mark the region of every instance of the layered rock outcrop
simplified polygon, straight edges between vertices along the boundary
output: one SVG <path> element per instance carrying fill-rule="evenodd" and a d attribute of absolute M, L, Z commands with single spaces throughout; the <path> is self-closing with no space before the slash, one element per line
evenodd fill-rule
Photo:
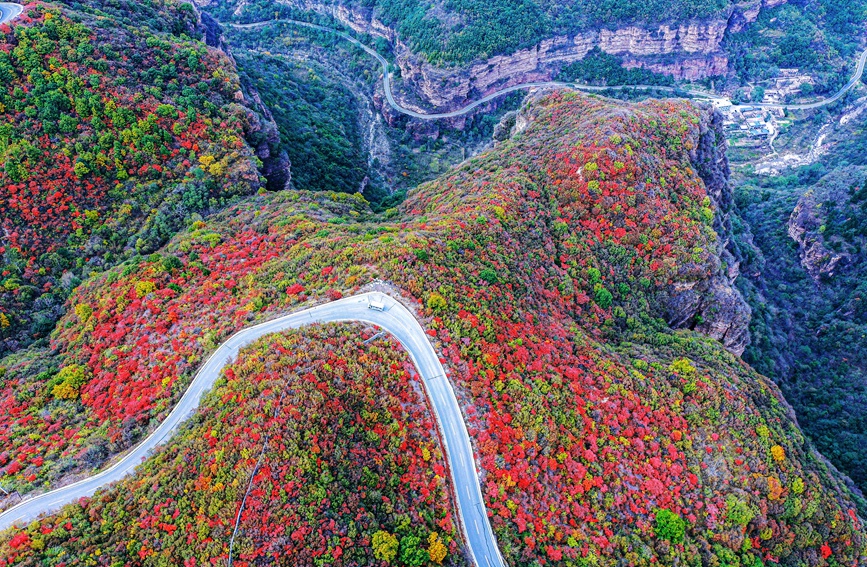
<path fill-rule="evenodd" d="M 756 19 L 761 9 L 782 4 L 787 0 L 751 0 L 733 4 L 725 18 L 664 24 L 648 27 L 632 25 L 620 28 L 591 30 L 573 35 L 551 37 L 532 47 L 474 62 L 464 67 L 437 67 L 413 52 L 394 30 L 377 18 L 373 10 L 336 4 L 324 4 L 316 0 L 282 0 L 294 8 L 331 16 L 358 32 L 386 38 L 394 47 L 404 89 L 398 82 L 398 96 L 403 89 L 402 104 L 440 109 L 457 107 L 468 101 L 503 87 L 528 81 L 551 80 L 564 65 L 582 59 L 595 46 L 608 53 L 622 56 L 626 67 L 641 67 L 683 79 L 693 80 L 727 74 L 728 58 L 721 46 L 725 33 L 735 33 Z M 411 100 L 417 96 L 421 101 Z"/>
<path fill-rule="evenodd" d="M 818 282 L 822 276 L 832 277 L 838 266 L 847 262 L 849 255 L 845 253 L 834 252 L 826 247 L 820 232 L 822 222 L 816 209 L 814 200 L 809 195 L 799 201 L 792 213 L 787 224 L 788 235 L 798 244 L 799 255 L 802 265 L 813 280 Z"/>

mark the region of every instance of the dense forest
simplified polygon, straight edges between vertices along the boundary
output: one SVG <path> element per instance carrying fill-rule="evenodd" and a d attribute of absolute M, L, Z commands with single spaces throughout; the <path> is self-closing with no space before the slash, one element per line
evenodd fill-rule
<path fill-rule="evenodd" d="M 863 31 L 867 18 L 867 0 L 819 0 L 815 2 L 793 1 L 774 8 L 762 10 L 757 20 L 740 33 L 728 35 L 725 43 L 732 67 L 741 82 L 754 82 L 776 75 L 780 68 L 795 68 L 807 71 L 817 76 L 817 91 L 832 92 L 843 86 L 854 71 L 858 53 L 864 49 Z"/>
<path fill-rule="evenodd" d="M 593 48 L 583 59 L 571 63 L 562 69 L 557 79 L 563 81 L 573 81 L 584 84 L 613 86 L 620 85 L 639 85 L 672 86 L 675 82 L 672 77 L 653 72 L 649 70 L 640 68 L 624 68 L 621 58 L 601 51 L 597 48 Z"/>
<path fill-rule="evenodd" d="M 497 132 L 497 145 L 480 156 L 457 160 L 455 148 L 487 137 L 497 118 L 473 116 L 461 132 L 394 119 L 391 173 L 405 179 L 402 190 L 442 170 L 432 155 L 463 162 L 434 180 L 391 197 L 367 157 L 356 94 L 325 75 L 325 67 L 247 48 L 230 55 L 206 44 L 201 16 L 190 2 L 87 1 L 28 5 L 14 26 L 0 26 L 0 340 L 0 507 L 95 471 L 145 436 L 174 406 L 203 360 L 228 336 L 251 323 L 386 284 L 415 310 L 453 379 L 478 459 L 485 505 L 506 561 L 521 566 L 707 565 L 732 567 L 856 565 L 867 561 L 866 501 L 821 455 L 864 487 L 865 401 L 867 189 L 862 137 L 853 137 L 823 164 L 774 178 L 739 178 L 731 195 L 720 120 L 686 101 L 621 102 L 564 91 L 533 96 Z M 467 564 L 450 498 L 445 460 L 415 371 L 399 345 L 360 324 L 311 328 L 264 338 L 238 355 L 190 422 L 131 477 L 38 522 L 0 534 L 0 567 L 236 564 L 424 566 Z M 433 62 L 449 65 L 530 45 L 544 37 L 596 27 L 726 16 L 729 0 L 551 2 L 454 0 L 435 5 L 416 0 L 363 0 Z M 797 63 L 824 73 L 821 88 L 831 88 L 859 45 L 852 34 L 867 1 L 817 0 L 778 7 L 726 43 L 741 79 L 763 77 L 778 67 Z M 668 81 L 597 51 L 565 69 L 565 78 L 609 84 Z M 742 292 L 753 307 L 751 347 L 737 357 L 750 311 L 727 279 L 731 250 L 743 264 Z M 252 19 L 296 12 L 259 1 L 245 13 Z M 349 51 L 345 63 L 371 85 L 377 73 Z M 214 12 L 227 17 L 233 5 L 224 2 Z M 285 189 L 291 158 L 293 190 Z"/>
<path fill-rule="evenodd" d="M 5 323 L 0 330 L 0 353 L 46 337 L 63 311 L 64 299 L 82 279 L 135 253 L 151 253 L 168 240 L 192 215 L 217 210 L 238 196 L 253 193 L 266 184 L 256 147 L 275 157 L 280 154 L 279 139 L 268 131 L 272 126 L 247 107 L 232 60 L 190 37 L 199 34 L 197 15 L 190 4 L 167 4 L 162 11 L 134 3 L 108 10 L 137 25 L 127 25 L 86 4 L 76 13 L 57 5 L 41 4 L 29 7 L 14 25 L 0 28 L 0 206 L 3 210 L 0 249 L 0 307 Z M 149 21 L 157 22 L 156 30 L 146 26 Z"/>
<path fill-rule="evenodd" d="M 104 556 L 115 565 L 194 565 L 227 560 L 231 548 L 235 566 L 266 564 L 274 559 L 300 566 L 332 564 L 429 566 L 463 564 L 456 522 L 447 493 L 445 465 L 430 416 L 414 383 L 414 370 L 403 350 L 388 337 L 366 344 L 372 334 L 359 325 L 334 325 L 268 337 L 245 349 L 205 399 L 197 416 L 134 476 L 89 501 L 65 509 L 61 514 L 33 525 L 6 541 L 0 553 L 0 565 L 95 565 Z"/>
<path fill-rule="evenodd" d="M 518 107 L 525 94 L 519 91 L 503 97 L 492 108 L 472 114 L 457 122 L 412 120 L 394 111 L 382 99 L 379 63 L 366 52 L 334 34 L 287 24 L 276 23 L 251 30 L 225 26 L 226 40 L 230 42 L 242 78 L 261 95 L 281 133 L 282 144 L 292 161 L 293 186 L 301 189 L 355 192 L 360 190 L 376 211 L 384 211 L 400 203 L 409 189 L 437 177 L 450 166 L 487 147 L 502 116 Z M 370 37 L 360 37 L 363 41 L 387 55 L 387 45 Z"/>
<path fill-rule="evenodd" d="M 385 21 L 393 25 L 417 52 L 424 54 L 429 61 L 440 64 L 462 63 L 531 46 L 552 35 L 570 34 L 601 27 L 618 27 L 634 23 L 658 23 L 716 16 L 723 17 L 732 4 L 727 0 L 668 0 L 638 1 L 604 0 L 600 1 L 572 0 L 565 2 L 554 2 L 526 0 L 499 0 L 492 2 L 477 0 L 449 0 L 440 5 L 419 0 L 383 0 L 363 5 L 375 7 Z M 444 19 L 434 15 L 444 9 Z M 452 23 L 454 15 L 459 15 L 457 24 Z"/>
<path fill-rule="evenodd" d="M 740 180 L 737 196 L 740 218 L 736 237 L 744 262 L 740 284 L 753 307 L 752 344 L 743 357 L 758 370 L 778 381 L 799 415 L 799 422 L 825 455 L 863 490 L 867 490 L 867 455 L 863 449 L 867 440 L 867 365 L 862 354 L 867 351 L 867 246 L 867 174 L 862 166 L 847 165 L 850 147 L 839 148 L 822 164 L 815 164 L 778 177 L 751 177 Z"/>
<path fill-rule="evenodd" d="M 423 55 L 431 62 L 440 65 L 459 64 L 532 46 L 553 35 L 572 34 L 602 27 L 614 28 L 636 23 L 655 24 L 710 17 L 725 18 L 732 5 L 731 0 L 669 0 L 637 1 L 604 0 L 600 2 L 577 0 L 556 3 L 530 0 L 499 0 L 492 2 L 477 0 L 450 0 L 440 3 L 430 3 L 423 0 L 363 0 L 345 4 L 363 9 L 372 9 L 381 20 L 395 29 L 414 51 Z M 275 13 L 308 19 L 316 15 L 287 8 L 270 0 L 254 0 L 245 4 L 241 18 L 245 21 L 257 21 L 274 18 Z M 227 1 L 208 8 L 220 17 L 227 20 L 233 17 L 237 3 Z"/>
<path fill-rule="evenodd" d="M 347 88 L 334 81 L 323 80 L 317 73 L 317 69 L 312 63 L 302 64 L 250 51 L 239 50 L 236 56 L 239 68 L 254 86 L 273 115 L 280 132 L 281 140 L 293 165 L 292 170 L 293 185 L 312 191 L 330 190 L 351 193 L 359 191 L 367 174 L 367 156 L 362 143 L 358 113 L 362 111 L 358 102 Z"/>
<path fill-rule="evenodd" d="M 45 370 L 43 353 L 32 350 L 5 358 L 0 435 L 5 484 L 24 493 L 62 479 L 62 459 L 87 452 L 103 458 L 123 448 L 171 406 L 199 363 L 223 338 L 252 321 L 355 292 L 376 279 L 391 283 L 417 311 L 453 377 L 484 476 L 482 489 L 503 554 L 514 565 L 614 565 L 619 557 L 633 565 L 706 563 L 755 567 L 768 564 L 847 565 L 864 560 L 867 542 L 853 496 L 803 436 L 779 390 L 712 339 L 697 332 L 726 323 L 705 283 L 722 271 L 718 235 L 729 199 L 717 175 L 722 151 L 710 115 L 687 103 L 651 101 L 634 105 L 560 91 L 534 99 L 522 110 L 527 128 L 480 156 L 411 192 L 402 206 L 379 216 L 360 195 L 296 191 L 254 195 L 181 232 L 157 253 L 129 260 L 78 287 L 52 341 L 55 366 Z M 230 522 L 269 431 L 286 423 L 287 445 L 316 423 L 290 434 L 291 420 L 281 410 L 297 400 L 291 387 L 282 402 L 271 371 L 304 355 L 280 350 L 281 340 L 304 341 L 298 333 L 286 339 L 271 338 L 238 362 L 187 431 L 199 431 L 162 452 L 161 480 L 154 489 L 144 471 L 128 482 L 143 497 L 130 502 L 125 491 L 110 491 L 66 509 L 60 516 L 0 536 L 0 556 L 29 564 L 112 564 L 119 543 L 110 534 L 128 527 L 108 511 L 124 508 L 139 532 L 172 531 L 172 537 L 150 535 L 128 564 L 165 565 L 156 541 L 170 542 L 169 557 L 225 554 L 226 526 L 174 523 L 182 515 Z M 241 515 L 241 553 L 263 565 L 275 545 L 330 554 L 309 564 L 354 565 L 387 552 L 397 565 L 435 563 L 431 548 L 437 540 L 455 557 L 452 527 L 437 507 L 402 528 L 394 518 L 368 517 L 351 537 L 341 506 L 355 498 L 374 511 L 386 506 L 385 493 L 361 488 L 352 469 L 328 473 L 360 489 L 330 503 L 316 484 L 293 500 L 290 483 L 269 456 L 254 478 L 252 505 L 282 519 L 276 524 L 254 512 Z M 345 377 L 358 371 L 407 380 L 406 366 L 379 368 L 378 359 L 344 361 L 365 347 L 341 331 L 324 339 L 322 365 L 300 366 L 298 392 L 341 392 L 334 403 L 349 404 L 381 395 L 364 384 L 350 385 Z M 307 442 L 285 453 L 307 450 L 285 473 L 302 474 L 315 448 L 332 449 L 342 468 L 353 462 L 343 443 L 377 444 L 377 437 L 355 431 L 347 441 Z M 391 419 L 354 408 L 343 422 L 318 422 L 324 429 L 370 427 L 387 446 L 378 420 L 405 420 L 390 402 Z M 700 294 L 681 330 L 672 330 L 666 322 L 684 285 Z M 302 546 L 259 536 L 283 526 L 315 526 L 319 533 Z M 212 413 L 242 429 L 208 430 Z M 419 442 L 430 439 L 423 415 L 415 413 Z M 436 490 L 428 470 L 416 469 L 419 481 Z M 417 449 L 403 456 L 420 467 Z M 309 510 L 303 522 L 290 514 Z M 83 537 L 64 539 L 72 528 Z M 405 479 L 406 490 L 423 490 Z"/>
<path fill-rule="evenodd" d="M 363 0 L 344 4 L 363 10 L 372 9 L 374 15 L 398 32 L 401 39 L 430 62 L 444 66 L 462 64 L 533 46 L 547 38 L 603 28 L 614 29 L 632 25 L 652 26 L 710 19 L 726 20 L 734 9 L 741 10 L 745 8 L 727 0 L 707 0 L 599 1 L 573 0 L 557 3 L 529 0 L 498 0 L 492 3 L 473 0 L 450 0 L 439 3 L 422 0 Z M 842 86 L 854 68 L 856 55 L 864 46 L 861 30 L 867 22 L 867 0 L 818 0 L 814 2 L 792 0 L 774 8 L 762 8 L 756 21 L 733 33 L 726 33 L 723 45 L 738 83 L 761 80 L 774 75 L 780 68 L 795 67 L 817 75 L 819 92 L 829 92 Z M 259 21 L 279 15 L 303 20 L 322 19 L 322 15 L 289 8 L 272 0 L 255 0 L 245 3 L 240 16 L 243 21 Z M 611 61 L 597 59 L 590 69 L 578 67 L 567 75 L 597 77 L 600 70 L 615 71 L 608 84 L 634 83 L 637 77 L 620 77 L 624 72 L 611 68 Z M 223 20 L 235 19 L 236 2 L 225 2 L 209 8 Z"/>

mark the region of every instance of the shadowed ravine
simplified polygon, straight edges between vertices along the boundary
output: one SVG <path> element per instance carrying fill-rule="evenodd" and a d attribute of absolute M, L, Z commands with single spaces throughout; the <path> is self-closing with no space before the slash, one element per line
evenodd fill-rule
<path fill-rule="evenodd" d="M 398 112 L 418 119 L 429 120 L 452 118 L 464 115 L 478 107 L 506 94 L 520 90 L 536 88 L 573 88 L 584 91 L 594 92 L 629 89 L 653 90 L 657 92 L 669 92 L 676 96 L 687 94 L 697 99 L 731 101 L 727 98 L 707 92 L 681 88 L 650 85 L 629 85 L 599 86 L 553 81 L 531 82 L 522 83 L 503 88 L 474 101 L 459 109 L 445 112 L 424 113 L 403 107 L 394 98 L 388 66 L 388 61 L 376 51 L 348 34 L 339 30 L 303 21 L 288 19 L 279 19 L 269 21 L 245 24 L 225 24 L 237 29 L 251 29 L 265 26 L 274 23 L 284 23 L 332 33 L 358 46 L 378 61 L 382 67 L 383 88 L 388 104 Z M 867 49 L 861 53 L 857 62 L 855 72 L 849 82 L 834 95 L 811 103 L 795 104 L 747 103 L 738 106 L 742 108 L 779 108 L 787 110 L 800 110 L 815 109 L 832 104 L 840 99 L 861 80 L 867 58 Z"/>

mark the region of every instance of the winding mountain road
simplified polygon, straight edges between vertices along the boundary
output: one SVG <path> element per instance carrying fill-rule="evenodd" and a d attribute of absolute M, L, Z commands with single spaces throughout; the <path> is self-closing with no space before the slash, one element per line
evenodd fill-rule
<path fill-rule="evenodd" d="M 398 112 L 418 119 L 431 120 L 450 118 L 461 116 L 486 103 L 499 97 L 515 91 L 533 88 L 572 88 L 584 91 L 594 92 L 629 89 L 654 90 L 675 93 L 685 93 L 699 99 L 730 101 L 727 98 L 702 91 L 682 88 L 647 85 L 629 85 L 599 86 L 555 81 L 533 82 L 522 83 L 500 89 L 472 102 L 458 110 L 436 113 L 424 113 L 401 106 L 394 98 L 390 75 L 388 69 L 389 63 L 382 55 L 345 32 L 325 26 L 292 19 L 278 19 L 246 24 L 223 23 L 237 29 L 251 29 L 265 26 L 274 23 L 284 23 L 332 33 L 358 46 L 378 61 L 382 68 L 383 88 L 388 104 Z M 789 104 L 751 103 L 735 105 L 740 108 L 780 108 L 788 110 L 801 110 L 818 108 L 835 103 L 860 81 L 867 61 L 867 48 L 859 58 L 855 73 L 849 82 L 839 91 L 830 97 L 812 103 Z"/>
<path fill-rule="evenodd" d="M 15 3 L 0 2 L 0 24 L 6 23 L 18 17 L 23 12 L 23 6 L 19 4 Z"/>
<path fill-rule="evenodd" d="M 375 292 L 361 294 L 314 307 L 247 328 L 231 336 L 207 359 L 178 403 L 156 430 L 113 466 L 91 477 L 25 501 L 0 514 L 0 532 L 15 525 L 24 525 L 83 497 L 91 496 L 99 489 L 128 475 L 158 446 L 170 438 L 178 428 L 197 408 L 205 391 L 211 388 L 225 365 L 237 356 L 241 348 L 266 335 L 317 323 L 342 322 L 362 322 L 378 326 L 396 338 L 409 354 L 421 377 L 438 426 L 449 468 L 461 526 L 474 564 L 478 567 L 505 567 L 489 522 L 483 499 L 469 435 L 464 422 L 458 402 L 444 368 L 420 324 L 409 310 L 389 296 Z"/>
<path fill-rule="evenodd" d="M 752 107 L 763 108 L 781 108 L 789 110 L 802 110 L 818 108 L 832 104 L 841 98 L 861 80 L 867 61 L 867 49 L 859 57 L 855 72 L 849 82 L 836 93 L 830 97 L 811 103 L 781 105 L 761 103 L 748 103 L 739 105 L 744 108 Z"/>

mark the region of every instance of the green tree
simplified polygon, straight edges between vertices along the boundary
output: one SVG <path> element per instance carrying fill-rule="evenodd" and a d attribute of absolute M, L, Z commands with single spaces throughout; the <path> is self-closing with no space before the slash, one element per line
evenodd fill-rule
<path fill-rule="evenodd" d="M 400 541 L 400 558 L 403 563 L 411 567 L 417 567 L 423 565 L 428 562 L 430 556 L 426 548 L 422 547 L 420 538 L 416 536 L 403 536 Z"/>
<path fill-rule="evenodd" d="M 736 525 L 741 526 L 746 526 L 756 516 L 756 511 L 747 503 L 739 499 L 735 495 L 731 494 L 726 499 L 726 516 L 727 520 Z"/>
<path fill-rule="evenodd" d="M 595 302 L 603 309 L 607 309 L 611 304 L 613 300 L 613 295 L 601 284 L 597 283 L 594 287 L 595 297 Z"/>
<path fill-rule="evenodd" d="M 377 531 L 372 538 L 372 545 L 374 557 L 389 563 L 396 557 L 399 545 L 397 537 L 385 531 Z"/>
<path fill-rule="evenodd" d="M 658 538 L 667 540 L 672 543 L 683 543 L 685 538 L 686 525 L 686 521 L 676 514 L 667 509 L 658 509 L 655 514 L 655 522 L 654 533 Z"/>
<path fill-rule="evenodd" d="M 480 271 L 480 278 L 489 284 L 494 284 L 498 283 L 499 279 L 497 274 L 494 270 L 489 268 L 486 268 Z"/>

